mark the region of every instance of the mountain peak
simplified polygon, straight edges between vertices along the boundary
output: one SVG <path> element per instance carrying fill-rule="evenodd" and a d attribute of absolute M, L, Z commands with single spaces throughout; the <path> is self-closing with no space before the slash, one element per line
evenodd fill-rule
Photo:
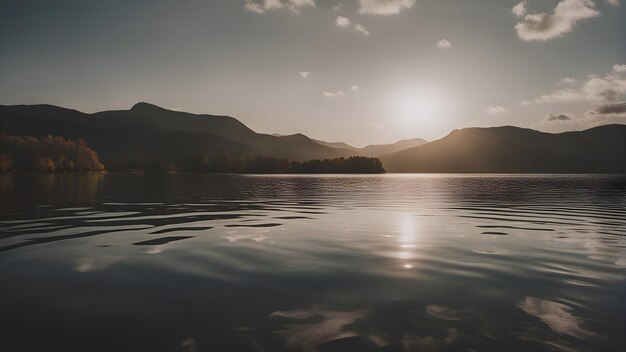
<path fill-rule="evenodd" d="M 131 111 L 141 112 L 150 111 L 158 111 L 167 110 L 165 109 L 160 107 L 146 102 L 137 102 L 131 109 Z"/>

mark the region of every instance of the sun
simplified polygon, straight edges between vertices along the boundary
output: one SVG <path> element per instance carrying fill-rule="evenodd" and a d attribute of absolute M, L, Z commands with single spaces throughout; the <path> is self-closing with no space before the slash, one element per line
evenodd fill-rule
<path fill-rule="evenodd" d="M 430 86 L 409 86 L 393 91 L 389 96 L 386 103 L 386 109 L 393 122 L 403 129 L 407 128 L 411 129 L 420 128 L 431 128 L 435 125 L 441 125 L 442 122 L 449 117 L 452 107 L 452 102 L 446 92 L 436 87 Z"/>

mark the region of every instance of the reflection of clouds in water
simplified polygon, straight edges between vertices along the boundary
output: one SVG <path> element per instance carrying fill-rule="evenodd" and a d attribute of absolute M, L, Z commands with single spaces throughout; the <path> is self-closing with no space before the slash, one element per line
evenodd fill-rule
<path fill-rule="evenodd" d="M 281 330 L 275 332 L 285 340 L 286 345 L 290 347 L 301 348 L 308 351 L 313 350 L 314 347 L 326 342 L 343 338 L 358 336 L 358 333 L 345 329 L 345 327 L 366 316 L 366 312 L 362 310 L 349 312 L 314 310 L 299 310 L 289 311 L 277 311 L 270 314 L 270 318 L 288 319 L 288 323 L 282 326 Z"/>
<path fill-rule="evenodd" d="M 553 341 L 549 341 L 545 339 L 526 336 L 522 336 L 518 338 L 523 341 L 528 341 L 536 343 L 541 345 L 545 345 L 550 346 L 553 350 L 557 350 L 565 352 L 580 352 L 580 350 L 575 348 L 570 347 L 562 343 Z"/>
<path fill-rule="evenodd" d="M 236 242 L 244 240 L 249 240 L 257 242 L 261 242 L 269 238 L 263 234 L 270 233 L 270 229 L 257 229 L 252 231 L 244 230 L 245 234 L 241 234 L 239 230 L 231 230 L 227 231 L 227 235 L 223 236 L 222 237 L 230 242 Z"/>
<path fill-rule="evenodd" d="M 402 335 L 402 345 L 405 351 L 439 351 L 444 349 L 444 346 L 454 343 L 459 337 L 459 333 L 457 329 L 452 328 L 446 330 L 446 335 L 441 338 L 439 338 L 432 336 L 424 336 Z"/>
<path fill-rule="evenodd" d="M 390 343 L 387 339 L 382 336 L 378 334 L 370 334 L 368 337 L 369 340 L 375 344 L 380 347 L 388 346 Z"/>
<path fill-rule="evenodd" d="M 196 340 L 193 338 L 187 338 L 181 342 L 181 346 L 184 351 L 189 352 L 195 352 L 197 351 L 196 344 Z"/>
<path fill-rule="evenodd" d="M 163 248 L 162 246 L 156 246 L 152 247 L 146 248 L 142 250 L 144 253 L 151 254 L 157 254 L 162 253 L 164 249 Z"/>
<path fill-rule="evenodd" d="M 122 260 L 122 257 L 85 257 L 77 260 L 74 266 L 74 270 L 82 273 L 88 272 L 105 269 L 114 264 Z"/>
<path fill-rule="evenodd" d="M 256 242 L 260 242 L 268 238 L 265 235 L 261 234 L 256 234 L 252 235 L 228 235 L 223 237 L 228 240 L 230 242 L 236 242 L 242 240 L 251 240 Z"/>
<path fill-rule="evenodd" d="M 299 309 L 298 310 L 284 311 L 277 311 L 273 312 L 268 316 L 272 318 L 298 319 L 307 319 L 318 315 L 318 313 L 309 310 L 305 310 Z"/>
<path fill-rule="evenodd" d="M 427 305 L 425 309 L 426 313 L 436 318 L 444 320 L 458 320 L 475 318 L 479 316 L 480 314 L 473 310 L 469 308 L 459 309 L 453 309 L 448 307 L 437 305 Z"/>
<path fill-rule="evenodd" d="M 583 328 L 581 319 L 573 315 L 570 307 L 561 303 L 545 300 L 533 297 L 527 297 L 517 305 L 528 314 L 537 317 L 541 320 L 557 333 L 569 335 L 578 338 L 589 338 L 598 337 L 599 335 Z"/>
<path fill-rule="evenodd" d="M 620 267 L 626 267 L 626 258 L 621 258 L 615 261 L 615 265 L 619 266 Z"/>

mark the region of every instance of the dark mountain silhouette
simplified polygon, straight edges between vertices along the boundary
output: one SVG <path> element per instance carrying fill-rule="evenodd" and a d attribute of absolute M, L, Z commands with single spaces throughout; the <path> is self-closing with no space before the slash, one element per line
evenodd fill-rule
<path fill-rule="evenodd" d="M 329 147 L 336 149 L 340 149 L 349 150 L 354 152 L 358 152 L 361 148 L 354 147 L 346 143 L 342 142 L 328 142 L 320 140 L 314 139 L 313 139 L 316 143 Z"/>
<path fill-rule="evenodd" d="M 231 158 L 266 156 L 301 161 L 349 156 L 354 154 L 321 145 L 301 134 L 279 137 L 257 133 L 232 117 L 188 113 L 168 110 L 146 103 L 138 103 L 129 110 L 107 111 L 91 114 L 49 105 L 30 105 L 0 106 L 0 132 L 11 135 L 32 136 L 54 135 L 73 139 L 84 138 L 88 145 L 95 149 L 106 166 L 112 169 L 125 168 L 139 160 L 159 160 L 159 163 L 179 163 L 181 158 L 191 155 L 218 156 L 227 156 Z"/>
<path fill-rule="evenodd" d="M 384 167 L 389 172 L 498 173 L 626 173 L 626 125 L 605 125 L 582 131 L 553 134 L 515 127 L 469 128 L 454 131 L 442 139 L 398 152 L 381 156 Z"/>
<path fill-rule="evenodd" d="M 329 147 L 354 153 L 357 155 L 371 157 L 375 157 L 396 152 L 428 143 L 425 139 L 418 138 L 402 140 L 392 144 L 369 145 L 362 148 L 357 148 L 342 142 L 327 142 L 313 139 L 315 142 Z"/>
<path fill-rule="evenodd" d="M 442 139 L 428 143 L 420 139 L 403 140 L 390 145 L 372 145 L 361 149 L 342 143 L 331 143 L 313 140 L 302 134 L 279 136 L 257 133 L 232 117 L 189 113 L 168 110 L 146 103 L 138 103 L 129 110 L 107 111 L 91 114 L 49 105 L 0 106 L 0 134 L 19 136 L 58 136 L 70 140 L 84 139 L 86 145 L 97 153 L 101 162 L 110 170 L 174 170 L 186 165 L 209 169 L 240 160 L 249 160 L 260 157 L 292 162 L 357 156 L 380 157 L 386 170 L 390 172 L 578 173 L 626 173 L 626 125 L 607 125 L 583 131 L 554 134 L 514 127 L 470 128 L 454 131 Z"/>
<path fill-rule="evenodd" d="M 369 145 L 365 147 L 360 149 L 359 155 L 366 156 L 377 157 L 382 155 L 394 153 L 403 150 L 419 146 L 428 143 L 425 139 L 418 138 L 411 139 L 401 140 L 395 143 L 391 144 Z"/>

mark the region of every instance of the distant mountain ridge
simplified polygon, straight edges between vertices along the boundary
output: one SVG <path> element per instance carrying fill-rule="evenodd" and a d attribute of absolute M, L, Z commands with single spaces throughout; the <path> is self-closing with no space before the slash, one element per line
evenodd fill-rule
<path fill-rule="evenodd" d="M 567 132 L 554 134 L 510 126 L 485 128 L 468 128 L 454 131 L 442 139 L 416 147 L 381 156 L 381 161 L 388 172 L 469 173 L 626 173 L 626 125 L 604 125 L 583 131 Z"/>
<path fill-rule="evenodd" d="M 269 156 L 297 161 L 342 157 L 354 155 L 349 152 L 335 149 L 321 145 L 301 134 L 279 137 L 257 133 L 236 119 L 228 116 L 197 114 L 169 110 L 147 103 L 137 103 L 129 110 L 106 111 L 89 114 L 50 105 L 26 105 L 0 106 L 0 131 L 8 134 L 41 136 L 50 134 L 70 138 L 84 138 L 100 155 L 106 166 L 120 167 L 125 163 L 131 163 L 140 158 L 163 158 L 176 162 L 185 155 L 201 154 L 212 156 L 223 155 L 234 158 L 243 157 Z"/>
<path fill-rule="evenodd" d="M 402 150 L 422 145 L 429 142 L 420 138 L 414 138 L 412 139 L 406 139 L 390 144 L 369 145 L 362 148 L 357 148 L 342 142 L 327 142 L 314 139 L 315 142 L 335 149 L 346 150 L 356 153 L 357 155 L 369 157 L 378 157 L 382 155 L 396 152 Z"/>
<path fill-rule="evenodd" d="M 26 105 L 0 106 L 0 133 L 19 136 L 59 136 L 70 139 L 83 138 L 99 155 L 102 162 L 111 170 L 128 170 L 139 164 L 144 169 L 168 169 L 168 165 L 178 165 L 194 158 L 226 158 L 270 157 L 300 161 L 355 156 L 379 157 L 388 172 L 499 173 L 626 173 L 626 125 L 606 125 L 582 131 L 552 134 L 510 126 L 485 128 L 468 128 L 454 131 L 442 139 L 430 142 L 417 138 L 386 145 L 372 145 L 359 149 L 342 142 L 331 143 L 312 139 L 302 134 L 284 135 L 273 135 L 257 133 L 233 117 L 172 111 L 147 103 L 138 103 L 128 110 L 106 111 L 90 114 L 51 105 Z"/>

